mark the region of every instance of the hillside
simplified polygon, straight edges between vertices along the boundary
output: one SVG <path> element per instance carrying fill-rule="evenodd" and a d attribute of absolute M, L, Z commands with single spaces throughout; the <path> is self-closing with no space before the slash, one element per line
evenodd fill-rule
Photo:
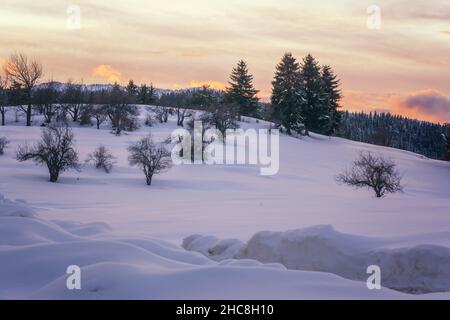
<path fill-rule="evenodd" d="M 364 283 L 344 279 L 328 273 L 289 271 L 279 264 L 264 266 L 253 260 L 226 261 L 219 264 L 196 253 L 186 252 L 181 246 L 183 239 L 195 234 L 236 239 L 244 243 L 261 230 L 284 231 L 328 224 L 341 233 L 370 237 L 377 240 L 377 244 L 368 246 L 367 250 L 387 250 L 434 244 L 431 254 L 442 251 L 440 258 L 434 265 L 439 268 L 440 263 L 448 263 L 450 255 L 450 163 L 432 160 L 413 153 L 317 135 L 301 139 L 280 135 L 280 172 L 274 176 L 261 176 L 256 166 L 210 166 L 204 165 L 176 166 L 166 173 L 156 176 L 151 187 L 145 185 L 142 172 L 128 165 L 126 149 L 129 143 L 150 132 L 158 139 L 166 139 L 176 127 L 176 120 L 171 118 L 168 123 L 150 128 L 143 126 L 138 130 L 118 137 L 111 134 L 107 126 L 101 129 L 74 127 L 77 148 L 82 160 L 101 143 L 110 149 L 119 160 L 110 175 L 85 165 L 81 172 L 70 172 L 63 175 L 57 184 L 49 184 L 46 169 L 35 167 L 33 163 L 18 163 L 13 156 L 18 144 L 37 140 L 41 128 L 10 124 L 0 128 L 0 136 L 7 136 L 11 143 L 4 156 L 0 157 L 0 193 L 8 199 L 24 199 L 31 207 L 37 218 L 0 218 L 2 230 L 18 237 L 1 236 L 0 243 L 1 278 L 8 280 L 0 292 L 0 297 L 39 297 L 90 298 L 101 297 L 124 298 L 322 298 L 415 298 L 389 289 L 376 292 L 367 290 Z M 403 176 L 404 192 L 377 200 L 369 190 L 356 190 L 336 184 L 334 177 L 349 166 L 359 152 L 364 150 L 382 153 L 396 161 Z M 52 266 L 74 263 L 77 257 L 89 276 L 105 274 L 103 280 L 91 280 L 106 289 L 93 295 L 92 291 L 73 294 L 62 287 L 64 271 Z M 38 280 L 29 286 L 17 287 L 15 282 L 28 274 L 27 268 L 35 268 Z M 243 128 L 265 126 L 251 121 L 240 124 Z M 41 267 L 54 269 L 45 275 L 38 272 Z M 320 229 L 318 236 L 329 233 L 330 228 Z M 351 248 L 359 249 L 357 236 Z M 156 283 L 164 288 L 151 291 Z M 114 286 L 104 279 L 114 279 Z M 431 285 L 427 290 L 436 291 Z"/>

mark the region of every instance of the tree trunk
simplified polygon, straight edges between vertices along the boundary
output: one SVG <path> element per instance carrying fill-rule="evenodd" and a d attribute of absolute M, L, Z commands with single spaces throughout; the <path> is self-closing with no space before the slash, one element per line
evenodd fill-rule
<path fill-rule="evenodd" d="M 30 105 L 29 103 L 27 107 L 26 118 L 26 126 L 31 126 L 31 121 L 32 111 L 32 107 L 31 102 Z"/>
<path fill-rule="evenodd" d="M 73 115 L 73 121 L 76 122 L 78 121 L 78 109 L 75 109 Z"/>
<path fill-rule="evenodd" d="M 2 117 L 1 124 L 3 126 L 5 126 L 5 112 L 1 112 Z"/>
<path fill-rule="evenodd" d="M 59 172 L 50 172 L 50 182 L 55 183 L 58 181 L 59 176 Z"/>
<path fill-rule="evenodd" d="M 146 181 L 148 186 L 151 186 L 152 182 L 152 175 L 150 174 L 149 173 L 146 177 Z"/>

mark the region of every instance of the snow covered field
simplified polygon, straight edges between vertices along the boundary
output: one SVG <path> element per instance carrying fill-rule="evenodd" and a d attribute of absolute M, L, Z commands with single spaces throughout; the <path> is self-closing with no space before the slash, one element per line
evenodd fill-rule
<path fill-rule="evenodd" d="M 418 296 L 390 290 L 368 290 L 363 277 L 367 263 L 378 262 L 387 271 L 386 280 L 392 287 L 406 291 L 411 287 L 425 291 L 450 291 L 450 163 L 431 160 L 408 152 L 315 135 L 309 138 L 298 139 L 285 136 L 280 136 L 280 173 L 274 176 L 261 176 L 258 167 L 238 166 L 179 166 L 162 175 L 155 176 L 152 187 L 146 187 L 142 172 L 128 165 L 126 149 L 129 143 L 150 132 L 158 139 L 165 139 L 177 127 L 172 118 L 168 124 L 146 127 L 119 137 L 112 135 L 108 129 L 75 128 L 76 144 L 82 160 L 100 144 L 107 146 L 119 160 L 110 175 L 86 165 L 80 172 L 64 173 L 57 184 L 49 183 L 47 169 L 35 167 L 33 163 L 19 163 L 13 158 L 17 145 L 40 138 L 40 128 L 10 124 L 0 128 L 0 136 L 6 136 L 12 142 L 0 162 L 0 205 L 0 298 L 154 298 L 158 299 L 233 298 L 241 299 L 360 298 L 450 298 L 450 293 L 436 293 Z M 396 160 L 403 175 L 404 192 L 377 200 L 369 190 L 356 190 L 335 184 L 334 177 L 348 166 L 362 149 L 380 152 Z M 182 246 L 183 239 L 196 234 L 240 241 L 228 241 L 214 261 L 198 253 L 186 251 Z M 81 265 L 85 288 L 80 291 L 67 291 L 65 284 L 67 265 Z M 187 249 L 206 253 L 218 243 L 212 238 L 191 238 L 198 241 L 195 245 L 184 242 Z M 221 260 L 230 257 L 250 259 L 277 263 L 264 265 L 254 260 Z M 278 232 L 315 227 L 289 233 L 257 233 L 264 230 Z M 253 121 L 242 127 L 263 127 Z M 23 198 L 29 205 L 9 201 Z M 31 214 L 35 217 L 14 217 Z"/>

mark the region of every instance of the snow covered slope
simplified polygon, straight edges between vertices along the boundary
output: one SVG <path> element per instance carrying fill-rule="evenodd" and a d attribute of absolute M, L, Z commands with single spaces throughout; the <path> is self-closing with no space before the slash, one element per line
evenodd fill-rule
<path fill-rule="evenodd" d="M 205 299 L 308 299 L 316 298 L 327 299 L 378 299 L 385 298 L 394 299 L 417 298 L 386 289 L 369 291 L 364 283 L 346 280 L 331 274 L 312 272 L 289 271 L 279 264 L 262 264 L 253 260 L 227 260 L 218 264 L 198 254 L 187 252 L 176 246 L 148 237 L 119 237 L 105 231 L 103 225 L 76 225 L 76 231 L 88 229 L 91 236 L 80 236 L 72 232 L 73 225 L 63 225 L 33 217 L 24 217 L 19 213 L 25 209 L 23 202 L 8 201 L 9 208 L 17 205 L 17 216 L 3 215 L 5 206 L 0 206 L 0 298 L 7 299 Z M 65 272 L 66 268 L 75 263 L 81 267 L 82 283 L 81 290 L 68 290 L 66 286 L 67 276 Z M 426 298 L 447 299 L 447 293 L 422 296 Z M 27 208 L 26 212 L 31 212 L 32 208 Z"/>
<path fill-rule="evenodd" d="M 242 261 L 234 262 L 240 266 L 219 265 L 194 253 L 195 261 L 203 261 L 201 267 L 177 261 L 165 265 L 152 261 L 156 252 L 145 253 L 147 245 L 139 239 L 159 239 L 151 242 L 152 249 L 162 241 L 161 255 L 167 247 L 191 258 L 191 253 L 182 252 L 181 244 L 183 239 L 193 234 L 206 234 L 228 239 L 234 238 L 244 242 L 262 230 L 280 232 L 320 225 L 332 225 L 338 232 L 387 239 L 396 239 L 385 244 L 383 248 L 406 248 L 422 245 L 450 246 L 450 163 L 430 160 L 413 153 L 316 135 L 302 139 L 280 136 L 280 171 L 278 175 L 262 177 L 257 166 L 209 166 L 203 165 L 174 167 L 167 173 L 155 177 L 153 186 L 147 187 L 140 170 L 128 166 L 126 148 L 129 143 L 150 132 L 158 139 L 164 139 L 177 127 L 173 118 L 169 123 L 151 128 L 143 127 L 137 131 L 117 137 L 111 134 L 108 129 L 74 128 L 81 160 L 103 143 L 119 160 L 110 175 L 86 165 L 81 172 L 64 173 L 57 184 L 49 184 L 46 169 L 36 167 L 31 163 L 19 163 L 13 158 L 17 144 L 38 139 L 41 128 L 15 125 L 10 120 L 8 126 L 0 127 L 0 136 L 7 136 L 11 143 L 4 156 L 0 157 L 0 193 L 11 199 L 24 199 L 36 209 L 39 224 L 29 228 L 49 228 L 42 234 L 30 232 L 30 236 L 1 237 L 0 242 L 2 253 L 0 268 L 4 268 L 8 250 L 23 250 L 23 260 L 9 267 L 9 287 L 0 285 L 0 297 L 16 297 L 20 296 L 53 297 L 72 294 L 55 288 L 63 279 L 64 273 L 59 270 L 41 277 L 38 283 L 22 287 L 17 284 L 26 282 L 17 279 L 27 277 L 26 266 L 34 266 L 31 249 L 49 259 L 39 266 L 45 269 L 60 259 L 60 265 L 86 262 L 86 269 L 92 276 L 101 274 L 99 264 L 116 274 L 103 281 L 118 279 L 108 287 L 107 293 L 87 297 L 198 298 L 204 297 L 219 298 L 302 298 L 312 297 L 337 298 L 380 297 L 406 297 L 402 294 L 386 290 L 377 293 L 369 292 L 363 282 L 355 282 L 324 273 L 289 271 L 258 266 L 261 278 L 271 282 L 266 287 L 258 281 L 252 268 L 243 270 L 247 276 L 255 275 L 254 281 L 246 283 L 250 289 L 232 290 L 242 281 L 235 268 L 240 270 Z M 377 200 L 369 190 L 356 190 L 335 184 L 334 176 L 345 169 L 363 149 L 385 154 L 396 161 L 404 176 L 405 192 Z M 93 241 L 100 236 L 108 244 L 124 245 L 111 239 L 134 239 L 133 247 L 140 253 L 120 254 L 93 261 L 90 257 L 96 257 Z M 166 287 L 167 291 L 139 293 L 140 285 L 166 281 L 155 276 L 170 273 L 171 268 L 178 268 L 180 263 L 187 268 L 177 280 L 187 284 L 185 288 Z M 224 272 L 224 290 L 214 288 L 216 272 Z M 2 217 L 3 223 L 9 219 L 10 230 L 20 229 L 12 217 Z M 211 286 L 193 279 L 202 279 L 202 274 L 211 282 Z M 252 121 L 242 127 L 265 127 Z M 56 252 L 80 252 L 72 256 L 68 254 L 55 256 Z M 196 289 L 202 292 L 195 295 L 186 293 Z M 271 284 L 271 292 L 261 292 Z M 71 242 L 86 242 L 78 247 Z M 99 288 L 107 286 L 99 279 Z M 17 272 L 16 286 L 12 275 Z M 133 273 L 135 281 L 127 282 Z M 73 237 L 88 237 L 78 241 Z M 347 286 L 361 289 L 346 290 Z M 51 246 L 47 245 L 50 240 L 56 242 Z M 57 238 L 48 238 L 47 232 Z M 307 289 L 317 288 L 308 294 Z M 102 243 L 97 249 L 102 252 Z M 115 248 L 112 252 L 123 252 Z M 23 269 L 17 267 L 23 262 Z"/>

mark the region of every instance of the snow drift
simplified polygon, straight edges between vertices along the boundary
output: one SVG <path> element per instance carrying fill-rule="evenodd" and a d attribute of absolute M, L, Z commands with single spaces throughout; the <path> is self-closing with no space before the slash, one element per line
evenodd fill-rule
<path fill-rule="evenodd" d="M 34 212 L 33 209 L 26 204 L 25 201 L 21 200 L 12 201 L 7 199 L 1 194 L 0 195 L 0 217 L 5 216 L 26 217 L 30 217 L 34 216 Z"/>
<path fill-rule="evenodd" d="M 332 226 L 326 225 L 284 232 L 260 232 L 256 234 L 245 244 L 236 240 L 220 240 L 214 237 L 200 236 L 192 236 L 184 240 L 183 247 L 188 250 L 200 252 L 211 259 L 218 261 L 225 259 L 252 259 L 265 263 L 279 263 L 292 270 L 318 271 L 332 273 L 353 280 L 367 281 L 367 272 L 367 266 L 375 265 L 380 266 L 382 273 L 382 285 L 389 288 L 410 293 L 421 293 L 450 291 L 450 248 L 433 245 L 424 245 L 401 248 L 393 248 L 400 239 L 388 239 L 374 238 L 337 233 Z"/>
<path fill-rule="evenodd" d="M 308 299 L 312 298 L 345 299 L 404 299 L 410 296 L 386 289 L 371 291 L 367 289 L 363 283 L 347 280 L 331 274 L 311 272 L 290 271 L 280 264 L 263 264 L 254 260 L 225 260 L 220 263 L 214 262 L 197 253 L 186 251 L 176 246 L 146 237 L 132 238 L 113 236 L 104 224 L 83 224 L 67 222 L 52 222 L 30 217 L 34 215 L 34 210 L 23 202 L 11 201 L 1 197 L 3 205 L 0 206 L 0 299 L 30 299 L 249 299 Z M 66 270 L 69 265 L 78 265 L 81 269 L 81 290 L 68 290 L 66 286 L 67 275 Z M 426 298 L 447 298 L 447 295 L 430 295 Z M 238 245 L 236 241 L 222 243 L 229 244 L 228 249 Z"/>

